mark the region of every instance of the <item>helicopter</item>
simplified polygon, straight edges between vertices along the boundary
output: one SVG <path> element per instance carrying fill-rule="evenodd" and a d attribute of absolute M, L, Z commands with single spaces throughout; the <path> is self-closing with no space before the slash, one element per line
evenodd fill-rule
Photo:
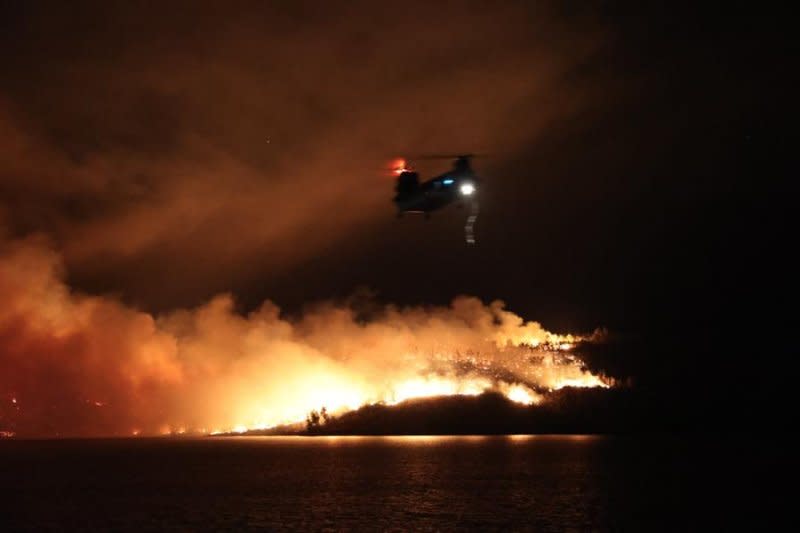
<path fill-rule="evenodd" d="M 463 206 L 468 200 L 474 204 L 477 196 L 479 180 L 471 167 L 470 161 L 474 154 L 463 154 L 461 155 L 446 155 L 424 156 L 418 159 L 454 159 L 453 168 L 449 171 L 426 181 L 420 183 L 418 173 L 407 167 L 404 160 L 399 160 L 399 164 L 393 170 L 397 177 L 393 201 L 398 209 L 397 216 L 402 217 L 404 213 L 423 213 L 428 219 L 431 212 L 453 203 Z"/>
<path fill-rule="evenodd" d="M 418 159 L 453 159 L 453 169 L 424 182 L 420 183 L 418 173 L 407 167 L 405 160 L 400 160 L 393 170 L 397 178 L 395 189 L 396 193 L 393 200 L 397 208 L 397 217 L 402 217 L 404 213 L 423 213 L 426 219 L 430 219 L 430 213 L 452 203 L 462 208 L 469 201 L 470 211 L 465 224 L 465 239 L 467 244 L 475 245 L 474 226 L 479 212 L 477 197 L 479 179 L 471 168 L 470 161 L 474 154 L 463 154 L 459 155 L 447 155 L 423 156 Z"/>

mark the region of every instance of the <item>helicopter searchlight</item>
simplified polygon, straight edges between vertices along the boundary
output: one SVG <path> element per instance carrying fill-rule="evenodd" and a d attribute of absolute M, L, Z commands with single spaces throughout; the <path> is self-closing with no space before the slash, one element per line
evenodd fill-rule
<path fill-rule="evenodd" d="M 468 183 L 463 183 L 460 187 L 460 193 L 465 196 L 470 196 L 475 192 L 475 188 L 474 184 L 467 182 Z"/>

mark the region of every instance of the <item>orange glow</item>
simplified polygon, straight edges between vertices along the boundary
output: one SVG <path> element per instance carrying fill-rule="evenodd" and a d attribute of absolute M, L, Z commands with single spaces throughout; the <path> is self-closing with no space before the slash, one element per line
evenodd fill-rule
<path fill-rule="evenodd" d="M 406 171 L 411 170 L 407 166 L 407 161 L 403 158 L 395 158 L 390 164 L 390 168 L 395 175 L 399 175 Z"/>

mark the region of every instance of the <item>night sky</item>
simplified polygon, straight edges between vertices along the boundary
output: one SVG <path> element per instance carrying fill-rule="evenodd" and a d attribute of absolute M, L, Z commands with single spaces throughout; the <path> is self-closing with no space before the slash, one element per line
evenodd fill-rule
<path fill-rule="evenodd" d="M 368 289 L 382 302 L 404 305 L 445 305 L 460 294 L 505 301 L 509 309 L 554 331 L 588 331 L 604 326 L 620 344 L 589 362 L 634 378 L 655 397 L 677 387 L 687 392 L 685 402 L 735 420 L 743 410 L 716 408 L 758 398 L 742 409 L 757 418 L 785 381 L 794 317 L 781 307 L 795 305 L 796 263 L 787 259 L 796 239 L 792 224 L 795 199 L 789 194 L 788 123 L 797 102 L 789 82 L 789 39 L 779 15 L 724 8 L 641 7 L 638 2 L 409 2 L 285 3 L 192 2 L 168 7 L 149 2 L 91 3 L 2 2 L 0 16 L 0 236 L 5 243 L 37 234 L 62 258 L 64 276 L 73 291 L 109 296 L 151 314 L 199 305 L 220 292 L 232 292 L 239 312 L 249 312 L 267 298 L 292 315 L 318 300 L 342 300 Z M 464 212 L 450 207 L 432 216 L 395 218 L 392 180 L 384 168 L 393 157 L 406 156 L 425 177 L 448 169 L 448 161 L 414 160 L 414 154 L 485 153 L 472 164 L 483 179 L 475 247 L 464 244 Z"/>

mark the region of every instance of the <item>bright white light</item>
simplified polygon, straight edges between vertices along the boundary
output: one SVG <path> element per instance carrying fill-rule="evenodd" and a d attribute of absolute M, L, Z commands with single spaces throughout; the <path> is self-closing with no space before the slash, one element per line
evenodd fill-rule
<path fill-rule="evenodd" d="M 469 183 L 465 183 L 460 186 L 460 193 L 466 196 L 472 195 L 475 191 L 475 187 L 473 184 Z"/>

